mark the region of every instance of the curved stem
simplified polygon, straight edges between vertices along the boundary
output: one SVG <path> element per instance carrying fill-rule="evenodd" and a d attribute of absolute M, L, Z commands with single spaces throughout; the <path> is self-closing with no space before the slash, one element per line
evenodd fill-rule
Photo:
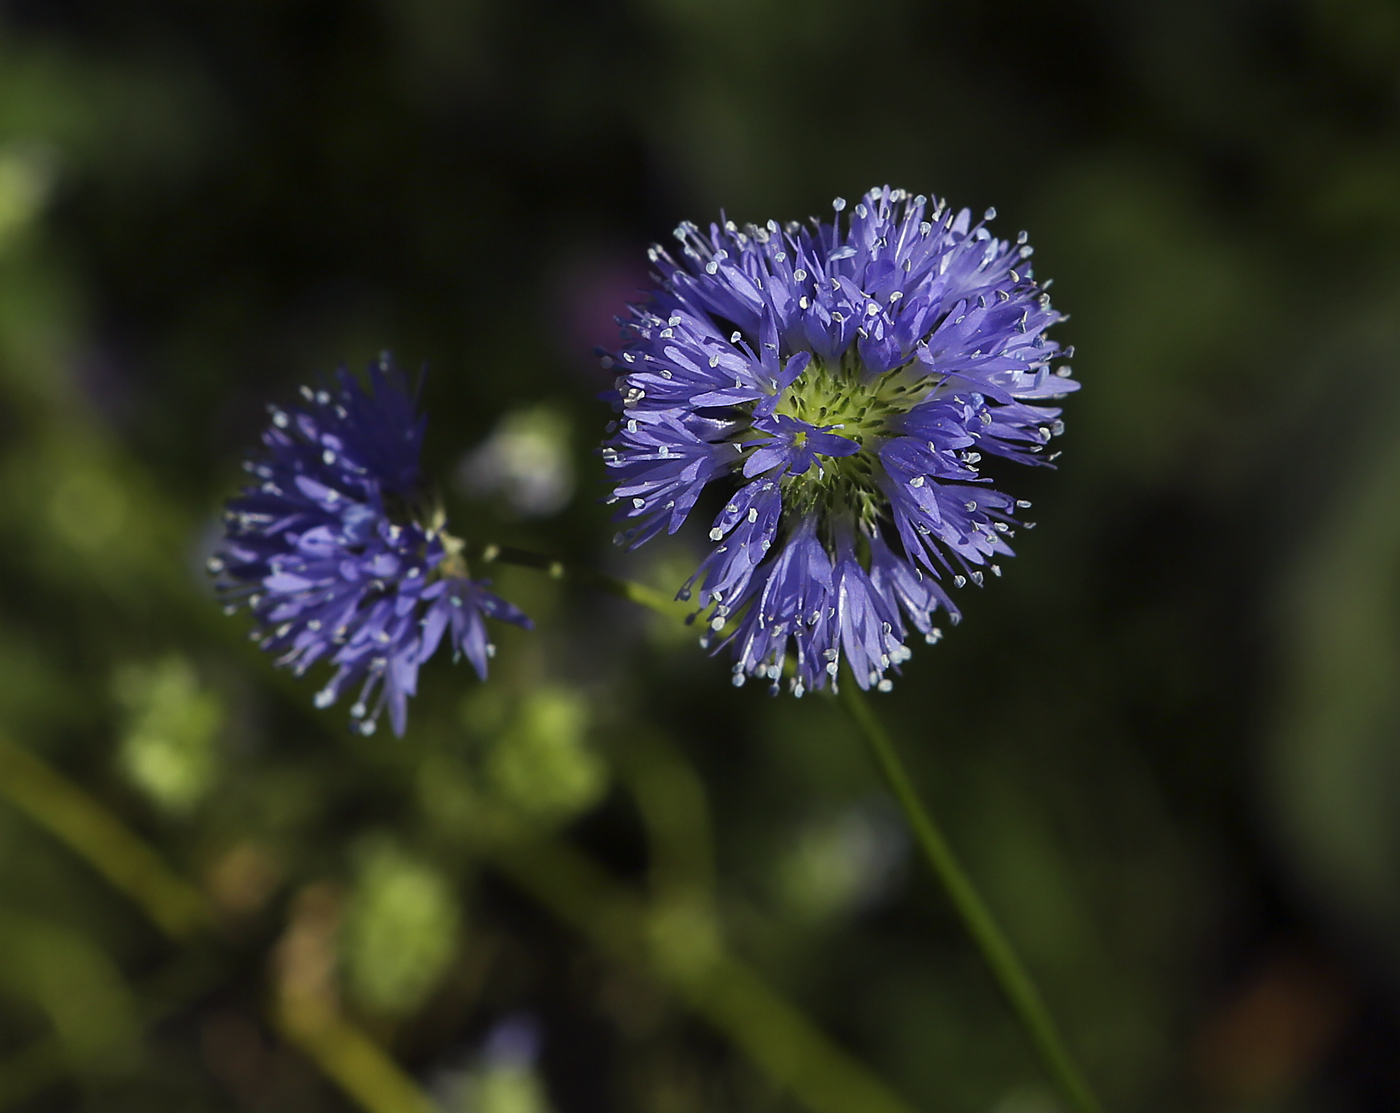
<path fill-rule="evenodd" d="M 0 735 L 0 794 L 94 867 L 116 889 L 126 895 L 170 940 L 187 943 L 215 929 L 215 916 L 202 892 L 175 872 L 162 858 L 99 802 L 28 751 Z M 314 1015 L 283 1008 L 271 1017 L 282 1034 L 298 1046 L 369 1113 L 436 1113 L 436 1106 L 411 1078 L 370 1038 L 347 1019 L 324 1010 Z M 38 1044 L 13 1064 L 18 1088 L 42 1084 L 50 1053 Z"/>
<path fill-rule="evenodd" d="M 965 926 L 1021 1022 L 1048 1073 L 1069 1105 L 1080 1113 L 1099 1113 L 1100 1106 L 1064 1045 L 1039 992 L 952 851 L 946 839 L 919 798 L 890 737 L 853 678 L 848 675 L 840 687 L 840 699 L 864 737 L 887 784 L 903 810 L 925 858 L 948 895 Z"/>
<path fill-rule="evenodd" d="M 685 605 L 657 590 L 644 585 L 586 568 L 573 566 L 550 556 L 525 549 L 488 543 L 484 544 L 470 544 L 465 548 L 469 558 L 484 564 L 499 563 L 529 568 L 544 572 L 552 578 L 574 582 L 603 591 L 671 618 L 680 617 L 687 613 Z"/>
<path fill-rule="evenodd" d="M 812 1113 L 913 1113 L 912 1108 L 857 1060 L 830 1039 L 741 960 L 729 954 L 707 918 L 691 914 L 694 906 L 650 902 L 567 842 L 520 826 L 516 818 L 479 797 L 464 814 L 461 832 L 477 854 L 557 916 L 587 936 L 601 952 L 627 964 L 641 967 L 739 1047 L 769 1078 Z"/>
<path fill-rule="evenodd" d="M 697 900 L 712 908 L 715 895 L 715 869 L 712 824 L 705 789 L 699 774 L 666 734 L 650 731 L 633 733 L 618 757 L 619 774 L 629 786 L 647 835 L 652 891 L 655 901 Z"/>
<path fill-rule="evenodd" d="M 842 700 L 870 748 L 883 777 L 905 813 L 919 846 L 1022 1024 L 1047 1071 L 1069 1105 L 1080 1113 L 1100 1113 L 1100 1106 L 1063 1043 L 1039 993 L 1010 944 L 959 863 L 947 841 L 920 800 L 890 738 L 854 680 L 848 675 L 840 690 Z M 500 562 L 544 571 L 552 577 L 595 587 L 669 617 L 681 615 L 683 606 L 655 589 L 588 569 L 575 568 L 548 556 L 524 549 L 489 544 L 469 547 L 472 556 L 483 563 Z"/>
<path fill-rule="evenodd" d="M 174 873 L 146 843 L 135 836 L 116 816 L 29 751 L 0 736 L 0 795 L 72 849 L 119 891 L 125 893 L 167 937 L 184 942 L 212 925 L 213 921 L 203 894 Z"/>
<path fill-rule="evenodd" d="M 945 837 L 921 802 L 889 736 L 853 679 L 848 676 L 840 691 L 845 706 L 867 742 L 881 772 L 906 815 L 919 846 L 1026 1031 L 1048 1073 L 1071 1107 L 1081 1113 L 1101 1113 L 1097 1101 L 1064 1045 L 1038 991 L 1001 930 L 954 855 Z M 588 569 L 575 568 L 553 558 L 527 550 L 490 544 L 469 549 L 474 558 L 484 563 L 497 562 L 542 570 L 551 576 L 595 587 L 670 617 L 678 616 L 683 606 L 652 588 Z"/>

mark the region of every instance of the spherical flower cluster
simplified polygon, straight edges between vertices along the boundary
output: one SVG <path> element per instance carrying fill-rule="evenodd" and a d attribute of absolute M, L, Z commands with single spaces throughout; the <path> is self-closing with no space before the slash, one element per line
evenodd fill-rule
<path fill-rule="evenodd" d="M 337 671 L 313 699 L 318 708 L 332 705 L 347 686 L 360 686 L 350 712 L 362 734 L 372 733 L 386 704 L 395 734 L 404 734 L 408 697 L 415 693 L 419 668 L 448 634 L 456 656 L 465 655 L 483 680 L 494 648 L 487 637 L 486 616 L 530 627 L 527 616 L 468 577 L 462 542 L 445 532 L 441 513 L 424 510 L 419 460 L 426 419 L 419 416 L 405 378 L 386 355 L 369 369 L 370 391 L 343 368 L 320 389 L 302 388 L 305 406 L 285 410 L 270 406 L 272 423 L 262 436 L 267 452 L 243 465 L 256 480 L 227 505 L 223 546 L 210 563 L 231 614 L 244 602 L 255 616 L 261 648 L 279 653 L 276 663 L 301 675 L 316 662 L 327 658 Z"/>
<path fill-rule="evenodd" d="M 658 245 L 650 253 L 659 287 L 623 321 L 622 347 L 603 359 L 618 375 L 610 397 L 621 416 L 603 450 L 626 543 L 638 546 L 664 529 L 675 533 L 713 483 L 726 499 L 708 531 L 713 547 L 679 597 L 697 599 L 712 635 L 733 649 L 735 684 L 752 675 L 778 684 L 786 667 L 796 695 L 835 682 L 843 656 L 860 686 L 890 687 L 886 673 L 908 658 L 906 620 L 930 642 L 939 639 L 935 610 L 960 617 L 942 583 L 946 573 L 957 586 L 999 573 L 1023 503 L 994 488 L 979 466 L 987 455 L 1035 465 L 1054 459 L 1043 450 L 1063 427 L 1051 402 L 1078 388 L 1045 329 L 1062 318 L 1033 276 L 1024 232 L 1013 242 L 998 239 L 967 211 L 886 187 L 867 192 L 842 227 L 843 199 L 831 223 L 679 226 L 679 261 Z"/>

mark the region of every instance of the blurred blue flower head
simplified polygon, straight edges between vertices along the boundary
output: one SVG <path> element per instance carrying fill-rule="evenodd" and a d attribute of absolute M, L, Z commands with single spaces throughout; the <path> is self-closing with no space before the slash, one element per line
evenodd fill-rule
<path fill-rule="evenodd" d="M 1078 388 L 1045 329 L 1062 319 L 1033 277 L 1025 232 L 1013 242 L 998 239 L 966 210 L 883 186 L 864 195 L 842 227 L 843 199 L 831 223 L 679 226 L 680 262 L 659 245 L 650 250 L 660 287 L 623 322 L 622 347 L 603 361 L 619 373 L 611 398 L 621 415 L 603 449 L 624 529 L 618 539 L 633 546 L 681 526 L 711 482 L 729 494 L 708 535 L 715 545 L 679 595 L 710 609 L 704 645 L 715 635 L 734 652 L 734 683 L 760 676 L 777 688 L 791 644 L 795 666 L 788 682 L 796 695 L 835 681 L 843 654 L 860 686 L 889 689 L 886 673 L 908 658 L 905 619 L 931 643 L 941 635 L 933 620 L 938 607 L 959 620 L 943 581 L 981 583 L 985 569 L 998 576 L 1023 503 L 994 488 L 979 466 L 985 454 L 1036 465 L 1055 459 L 1044 449 L 1063 428 L 1052 402 Z"/>
<path fill-rule="evenodd" d="M 229 614 L 245 602 L 255 616 L 261 648 L 278 653 L 277 663 L 300 675 L 324 658 L 337 670 L 315 697 L 317 707 L 333 705 L 347 687 L 359 687 L 350 712 L 362 734 L 372 733 L 386 704 L 395 734 L 404 732 L 408 697 L 415 694 L 418 670 L 448 634 L 456 656 L 465 655 L 483 680 L 494 648 L 487 637 L 486 616 L 530 628 L 530 619 L 468 576 L 462 542 L 445 531 L 442 512 L 426 508 L 419 462 L 426 418 L 419 416 L 405 377 L 387 354 L 369 368 L 369 390 L 343 367 L 321 389 L 301 388 L 305 405 L 287 410 L 270 406 L 272 423 L 262 436 L 266 452 L 243 465 L 256 481 L 227 505 L 223 546 L 210 563 Z"/>

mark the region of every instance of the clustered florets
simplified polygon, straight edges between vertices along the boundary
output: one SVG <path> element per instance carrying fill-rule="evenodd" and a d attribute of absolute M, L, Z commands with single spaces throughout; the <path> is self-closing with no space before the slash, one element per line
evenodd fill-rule
<path fill-rule="evenodd" d="M 493 651 L 483 619 L 487 616 L 529 627 L 527 616 L 468 577 L 461 542 L 445 532 L 441 513 L 424 509 L 419 461 L 426 418 L 419 417 L 405 378 L 386 355 L 369 369 L 370 392 L 342 367 L 321 389 L 303 388 L 304 408 L 270 408 L 272 423 L 262 437 L 267 453 L 244 464 L 256 481 L 227 505 L 224 544 L 208 566 L 218 576 L 229 614 L 246 602 L 258 623 L 253 636 L 299 676 L 324 657 L 338 668 L 314 699 L 317 707 L 331 706 L 346 686 L 362 685 L 350 712 L 361 733 L 371 734 L 386 703 L 395 734 L 405 731 L 407 698 L 415 693 L 419 669 L 448 633 L 456 655 L 465 655 L 483 680 Z"/>
<path fill-rule="evenodd" d="M 835 681 L 843 654 L 860 686 L 890 687 L 886 672 L 907 659 L 905 618 L 932 643 L 941 635 L 932 618 L 941 606 L 955 623 L 960 615 L 940 581 L 946 571 L 956 586 L 999 571 L 1023 503 L 992 488 L 978 466 L 985 453 L 1037 465 L 1051 437 L 1062 431 L 1058 408 L 1038 404 L 1078 389 L 1046 329 L 1062 318 L 1032 276 L 1025 232 L 1012 242 L 997 239 L 965 210 L 886 187 L 867 192 L 842 229 L 843 199 L 831 223 L 694 226 L 677 227 L 680 262 L 658 245 L 650 251 L 659 287 L 623 321 L 622 348 L 603 359 L 618 375 L 611 398 L 621 416 L 602 452 L 614 479 L 621 543 L 640 545 L 662 530 L 679 530 L 709 485 L 722 484 L 727 498 L 708 532 L 714 546 L 679 596 L 697 598 L 712 636 L 733 648 L 735 684 L 752 675 L 778 683 L 787 668 L 796 695 Z"/>

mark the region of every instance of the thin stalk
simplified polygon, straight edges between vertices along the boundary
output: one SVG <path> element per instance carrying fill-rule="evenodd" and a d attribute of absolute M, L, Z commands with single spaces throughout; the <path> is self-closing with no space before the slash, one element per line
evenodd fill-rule
<path fill-rule="evenodd" d="M 1064 1044 L 1037 988 L 954 855 L 945 837 L 921 802 L 889 736 L 852 678 L 841 686 L 842 701 L 867 742 L 885 780 L 904 811 L 922 851 L 1023 1026 L 1052 1080 L 1070 1106 L 1080 1113 L 1100 1113 L 1100 1106 Z M 680 614 L 682 606 L 655 589 L 591 570 L 571 567 L 553 558 L 527 550 L 489 544 L 469 550 L 482 563 L 498 562 L 541 570 L 553 577 L 595 587 L 672 618 Z M 743 996 L 736 983 L 719 979 L 725 990 L 692 999 L 692 1004 L 716 1018 Z M 739 1009 L 740 1015 L 750 1019 L 763 1011 L 755 1006 Z M 732 1028 L 736 1018 L 725 1016 L 723 1026 Z"/>
<path fill-rule="evenodd" d="M 528 550 L 491 543 L 482 545 L 467 545 L 468 559 L 484 564 L 499 563 L 524 567 L 544 572 L 551 578 L 572 582 L 598 589 L 671 618 L 681 617 L 687 612 L 684 604 L 653 588 L 590 569 L 573 566 L 547 555 Z"/>
<path fill-rule="evenodd" d="M 0 736 L 0 795 L 73 850 L 119 891 L 127 895 L 165 935 L 176 941 L 185 941 L 212 925 L 212 916 L 202 893 L 171 871 L 158 854 L 98 802 L 29 751 Z"/>
<path fill-rule="evenodd" d="M 332 1007 L 285 994 L 272 1013 L 278 1030 L 315 1062 L 320 1069 L 369 1113 L 437 1113 L 438 1108 L 412 1077 L 399 1067 L 376 1042 Z"/>
<path fill-rule="evenodd" d="M 568 844 L 539 836 L 522 838 L 508 817 L 494 816 L 500 831 L 490 838 L 491 808 L 477 807 L 471 816 L 479 851 L 501 871 L 590 938 L 605 954 L 648 968 L 695 1012 L 709 1020 L 774 1080 L 815 1113 L 911 1113 L 910 1107 L 742 964 L 686 916 L 666 916 Z M 91 864 L 171 939 L 189 943 L 214 932 L 215 918 L 202 892 L 176 873 L 162 858 L 98 801 L 29 752 L 0 735 L 0 794 Z M 285 985 L 269 1011 L 273 1025 L 368 1113 L 436 1113 L 434 1103 L 377 1043 L 338 1011 L 313 995 L 286 992 Z M 55 1079 L 57 1045 L 42 1040 L 0 1066 L 0 1101 L 17 1100 Z"/>
<path fill-rule="evenodd" d="M 69 1075 L 72 1064 L 63 1039 L 51 1032 L 0 1060 L 0 1111 L 8 1109 L 63 1081 Z M 140 1020 L 145 1029 L 170 1018 L 214 990 L 228 971 L 218 969 L 219 979 L 209 977 L 207 969 L 189 970 L 192 955 L 198 962 L 202 956 L 191 950 L 186 950 L 137 989 L 142 996 Z"/>
<path fill-rule="evenodd" d="M 952 851 L 947 840 L 920 799 L 890 737 L 854 679 L 847 675 L 840 687 L 840 698 L 866 741 L 880 771 L 905 814 L 923 855 L 953 904 L 964 925 L 1018 1017 L 1045 1068 L 1070 1107 L 1082 1113 L 1099 1113 L 1100 1107 L 1083 1076 L 1067 1050 L 1036 987 Z"/>
<path fill-rule="evenodd" d="M 0 795 L 93 866 L 116 889 L 126 895 L 168 939 L 187 943 L 214 928 L 216 920 L 203 893 L 172 870 L 155 850 L 137 836 L 97 800 L 28 751 L 0 736 Z M 436 1106 L 411 1078 L 369 1037 L 343 1016 L 283 1008 L 272 1016 L 276 1026 L 369 1113 L 434 1113 Z M 11 1064 L 15 1090 L 41 1085 L 51 1052 L 45 1044 L 37 1044 Z"/>
<path fill-rule="evenodd" d="M 913 1113 L 911 1106 L 764 982 L 760 975 L 729 953 L 703 911 L 683 904 L 649 902 L 567 842 L 520 829 L 512 818 L 478 799 L 463 831 L 476 853 L 559 918 L 584 934 L 600 951 L 621 962 L 641 967 L 739 1047 L 771 1080 L 812 1113 Z"/>

